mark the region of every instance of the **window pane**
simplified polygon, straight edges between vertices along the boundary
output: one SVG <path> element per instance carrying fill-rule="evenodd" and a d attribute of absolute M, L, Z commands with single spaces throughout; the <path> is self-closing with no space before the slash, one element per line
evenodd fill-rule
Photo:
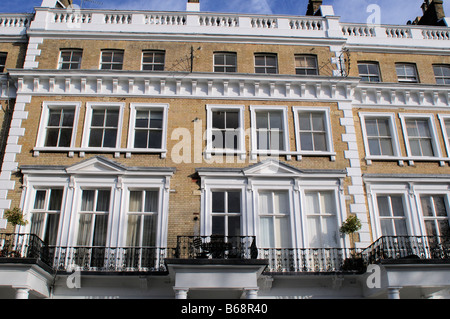
<path fill-rule="evenodd" d="M 60 147 L 69 147 L 71 142 L 72 134 L 72 129 L 61 129 L 60 132 L 60 139 L 58 145 Z"/>
<path fill-rule="evenodd" d="M 142 212 L 142 191 L 130 191 L 130 196 L 129 211 L 132 212 Z"/>
<path fill-rule="evenodd" d="M 212 113 L 212 127 L 215 128 L 220 129 L 224 129 L 225 127 L 225 112 L 221 111 L 217 111 Z"/>
<path fill-rule="evenodd" d="M 135 247 L 140 245 L 140 232 L 141 226 L 140 228 L 141 216 L 139 215 L 128 215 L 127 228 L 127 234 L 126 245 L 129 246 Z"/>
<path fill-rule="evenodd" d="M 93 109 L 92 114 L 91 126 L 102 126 L 104 125 L 104 121 L 105 115 L 106 110 L 94 110 Z"/>
<path fill-rule="evenodd" d="M 136 114 L 136 119 L 135 126 L 139 128 L 148 128 L 149 126 L 149 115 L 148 111 L 137 111 Z"/>
<path fill-rule="evenodd" d="M 79 219 L 79 227 L 78 232 L 77 245 L 82 246 L 90 246 L 91 244 L 91 233 L 93 217 L 95 215 L 91 214 L 80 214 Z"/>
<path fill-rule="evenodd" d="M 275 226 L 274 233 L 276 234 L 275 241 L 275 248 L 291 248 L 292 244 L 291 243 L 291 230 L 289 225 L 290 225 L 288 217 L 283 217 L 281 218 L 276 218 L 275 221 Z"/>
<path fill-rule="evenodd" d="M 39 190 L 37 191 L 36 191 L 34 207 L 34 209 L 39 210 L 44 210 L 46 194 L 46 191 L 44 190 Z"/>
<path fill-rule="evenodd" d="M 377 196 L 377 200 L 379 213 L 380 216 L 391 216 L 390 211 L 388 197 L 386 196 Z"/>
<path fill-rule="evenodd" d="M 212 216 L 212 234 L 215 235 L 225 235 L 225 217 L 223 216 Z"/>
<path fill-rule="evenodd" d="M 58 146 L 59 129 L 55 128 L 56 129 L 47 129 L 47 134 L 45 144 L 45 146 L 51 147 Z"/>
<path fill-rule="evenodd" d="M 47 217 L 47 223 L 44 237 L 44 241 L 49 245 L 55 245 L 56 243 L 58 233 L 59 221 L 60 214 L 48 214 Z"/>
<path fill-rule="evenodd" d="M 51 211 L 59 211 L 61 210 L 62 200 L 63 190 L 61 189 L 51 189 L 50 192 L 49 207 L 47 208 Z"/>
<path fill-rule="evenodd" d="M 326 134 L 324 133 L 315 133 L 314 136 L 314 150 L 317 151 L 325 151 L 327 150 L 326 141 Z"/>
<path fill-rule="evenodd" d="M 147 137 L 148 139 L 148 132 L 146 131 L 135 131 L 135 135 L 134 146 L 136 148 L 147 148 L 148 144 Z"/>
<path fill-rule="evenodd" d="M 153 128 L 162 128 L 163 116 L 163 112 L 159 111 L 151 111 L 150 116 L 150 127 Z"/>
<path fill-rule="evenodd" d="M 240 224 L 240 216 L 229 216 L 228 219 L 228 236 L 239 236 L 241 235 Z"/>
<path fill-rule="evenodd" d="M 98 193 L 97 203 L 97 207 L 96 211 L 105 212 L 109 211 L 110 197 L 110 191 L 108 190 L 99 190 Z"/>
<path fill-rule="evenodd" d="M 157 149 L 161 148 L 162 142 L 162 131 L 158 130 L 151 130 L 153 131 L 149 131 L 149 139 L 148 148 L 153 148 Z"/>
<path fill-rule="evenodd" d="M 387 236 L 395 236 L 395 235 L 391 219 L 382 219 L 384 220 L 380 220 L 380 224 L 382 232 L 382 235 Z"/>
<path fill-rule="evenodd" d="M 73 126 L 74 118 L 74 110 L 63 109 L 63 117 L 62 126 L 68 126 L 72 127 Z"/>
<path fill-rule="evenodd" d="M 421 202 L 422 212 L 424 216 L 434 216 L 432 206 L 431 197 L 427 196 L 421 196 Z"/>
<path fill-rule="evenodd" d="M 262 214 L 271 214 L 273 213 L 272 204 L 272 194 L 268 192 L 262 192 L 260 193 L 259 194 L 259 213 Z"/>
<path fill-rule="evenodd" d="M 260 237 L 262 248 L 275 248 L 275 242 L 273 228 L 273 219 L 269 217 L 261 217 L 260 220 L 260 231 L 261 235 Z"/>
<path fill-rule="evenodd" d="M 401 216 L 403 217 L 404 215 L 403 200 L 401 196 L 391 196 L 390 199 L 391 197 L 392 206 L 393 216 Z"/>
<path fill-rule="evenodd" d="M 290 209 L 288 208 L 290 207 L 289 200 L 289 194 L 286 192 L 274 192 L 273 197 L 274 195 L 274 205 L 275 213 L 284 215 L 289 214 Z"/>
<path fill-rule="evenodd" d="M 108 216 L 107 214 L 105 215 L 95 215 L 95 223 L 94 230 L 92 246 L 98 246 L 102 247 L 106 245 L 107 228 L 108 220 Z"/>
<path fill-rule="evenodd" d="M 103 144 L 103 147 L 116 147 L 117 131 L 117 129 L 106 129 L 105 132 Z"/>
<path fill-rule="evenodd" d="M 108 127 L 116 127 L 118 126 L 119 112 L 115 110 L 107 110 L 106 125 Z"/>
<path fill-rule="evenodd" d="M 266 112 L 256 112 L 256 120 L 257 128 L 268 128 L 268 113 Z"/>
<path fill-rule="evenodd" d="M 81 211 L 90 211 L 92 212 L 94 208 L 94 204 L 95 192 L 94 190 L 83 190 L 82 196 L 82 200 Z"/>
<path fill-rule="evenodd" d="M 158 211 L 159 192 L 157 191 L 146 191 L 145 194 L 145 201 L 144 212 L 150 212 L 157 213 Z"/>
<path fill-rule="evenodd" d="M 381 147 L 380 143 L 378 139 L 369 139 L 368 141 L 370 154 L 373 155 L 382 155 L 381 152 Z"/>
<path fill-rule="evenodd" d="M 226 128 L 232 129 L 236 129 L 239 128 L 239 113 L 237 112 L 227 111 L 226 114 Z"/>
<path fill-rule="evenodd" d="M 441 217 L 447 217 L 448 215 L 446 209 L 445 200 L 444 196 L 433 196 L 433 198 L 435 206 L 436 216 Z"/>
<path fill-rule="evenodd" d="M 49 113 L 49 117 L 48 126 L 59 126 L 60 124 L 60 119 L 62 111 L 63 110 L 50 110 Z"/>
<path fill-rule="evenodd" d="M 215 213 L 221 213 L 225 212 L 225 192 L 212 192 L 212 212 Z"/>
<path fill-rule="evenodd" d="M 241 192 L 237 191 L 235 192 L 229 192 L 227 193 L 228 197 L 228 213 L 240 213 L 241 211 Z"/>
<path fill-rule="evenodd" d="M 282 113 L 280 112 L 271 112 L 269 113 L 270 117 L 270 127 L 271 129 L 275 129 L 277 128 L 281 130 L 282 128 Z"/>
<path fill-rule="evenodd" d="M 158 215 L 155 214 L 151 215 L 147 215 L 143 216 L 144 220 L 144 225 L 142 242 L 142 246 L 145 247 L 152 247 L 156 246 L 157 221 L 157 216 Z"/>
<path fill-rule="evenodd" d="M 30 234 L 34 234 L 38 236 L 38 237 L 42 236 L 43 228 L 45 217 L 46 214 L 40 213 L 33 213 L 31 216 L 31 221 Z"/>
<path fill-rule="evenodd" d="M 300 135 L 300 137 L 301 149 L 306 151 L 308 150 L 312 151 L 313 149 L 313 138 L 312 133 L 304 132 L 303 131 Z"/>
<path fill-rule="evenodd" d="M 313 126 L 313 130 L 318 131 L 324 131 L 325 129 L 324 121 L 324 117 L 323 113 L 311 113 L 312 122 Z"/>

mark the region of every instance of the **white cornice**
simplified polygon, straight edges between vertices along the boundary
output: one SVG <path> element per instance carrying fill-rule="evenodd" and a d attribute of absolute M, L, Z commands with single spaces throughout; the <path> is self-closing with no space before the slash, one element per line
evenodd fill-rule
<path fill-rule="evenodd" d="M 309 77 L 282 75 L 233 74 L 172 72 L 152 72 L 132 71 L 110 72 L 99 70 L 79 70 L 75 71 L 47 70 L 27 70 L 15 69 L 10 70 L 10 74 L 17 83 L 18 94 L 35 95 L 114 96 L 137 96 L 230 99 L 231 98 L 241 99 L 314 100 L 334 101 L 351 100 L 352 89 L 358 84 L 359 79 L 355 78 L 325 77 L 319 76 Z"/>

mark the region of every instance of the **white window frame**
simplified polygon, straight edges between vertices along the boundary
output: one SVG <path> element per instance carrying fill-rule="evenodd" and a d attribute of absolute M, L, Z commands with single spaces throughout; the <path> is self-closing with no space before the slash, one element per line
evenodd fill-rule
<path fill-rule="evenodd" d="M 403 184 L 398 184 L 393 183 L 389 184 L 377 184 L 367 186 L 368 202 L 370 218 L 372 222 L 372 234 L 375 241 L 382 236 L 383 236 L 381 226 L 379 215 L 378 200 L 378 196 L 384 196 L 389 195 L 398 196 L 402 196 L 405 217 L 408 234 L 409 236 L 413 236 L 417 233 L 415 232 L 416 226 L 415 216 L 413 216 L 412 203 L 409 194 L 409 190 L 407 186 Z"/>
<path fill-rule="evenodd" d="M 99 65 L 99 70 L 108 71 L 118 71 L 123 70 L 123 68 L 125 61 L 125 50 L 121 49 L 102 49 L 101 51 Z M 103 53 L 106 53 L 104 52 L 112 53 L 112 61 L 110 62 L 103 62 Z M 114 63 L 113 58 L 116 53 L 122 53 L 123 57 L 122 63 L 115 62 Z M 110 68 L 104 69 L 102 68 L 103 64 L 110 64 L 111 66 Z M 114 69 L 112 66 L 114 65 L 121 65 L 121 68 L 119 69 Z"/>
<path fill-rule="evenodd" d="M 36 145 L 34 149 L 34 156 L 38 156 L 40 151 L 63 151 L 72 152 L 75 147 L 79 117 L 81 105 L 81 102 L 55 102 L 45 101 L 42 105 L 42 110 L 40 120 L 39 128 L 37 136 Z M 74 107 L 74 121 L 72 131 L 72 135 L 71 140 L 70 147 L 61 147 L 45 146 L 45 142 L 47 127 L 50 111 L 52 109 L 69 108 Z"/>
<path fill-rule="evenodd" d="M 241 236 L 250 236 L 254 233 L 246 227 L 249 225 L 249 215 L 247 208 L 246 194 L 247 196 L 245 180 L 231 178 L 231 179 L 224 178 L 226 179 L 214 179 L 207 182 L 202 193 L 203 200 L 201 202 L 200 235 L 203 236 L 211 236 L 212 232 L 212 192 L 217 191 L 239 191 L 241 194 L 241 214 L 240 212 L 241 220 Z"/>
<path fill-rule="evenodd" d="M 418 114 L 400 113 L 399 117 L 401 121 L 402 130 L 405 143 L 406 152 L 410 165 L 413 165 L 415 160 L 425 160 L 440 161 L 441 166 L 445 165 L 444 160 L 446 159 L 441 157 L 442 155 L 440 147 L 435 123 L 434 118 L 434 114 Z M 411 150 L 409 142 L 409 137 L 407 132 L 406 121 L 408 119 L 424 119 L 428 121 L 430 131 L 431 135 L 431 139 L 434 156 L 414 156 L 411 154 Z"/>
<path fill-rule="evenodd" d="M 75 48 L 63 48 L 65 49 L 61 49 L 60 52 L 58 64 L 58 69 L 62 70 L 62 67 L 63 63 L 67 63 L 71 66 L 70 67 L 69 69 L 63 69 L 66 70 L 77 70 L 81 69 L 81 65 L 82 59 L 83 49 Z M 63 61 L 62 58 L 62 54 L 65 52 L 70 52 L 70 61 Z M 73 56 L 74 52 L 80 52 L 81 54 L 79 61 L 72 61 Z M 72 68 L 72 65 L 77 65 L 77 67 L 76 68 Z"/>
<path fill-rule="evenodd" d="M 447 157 L 450 157 L 450 137 L 448 133 L 446 127 L 445 122 L 447 119 L 450 123 L 450 114 L 438 114 L 438 118 L 440 123 L 443 136 L 444 140 L 444 142 L 447 154 Z"/>
<path fill-rule="evenodd" d="M 297 160 L 301 160 L 303 156 L 311 155 L 316 156 L 329 156 L 333 162 L 336 158 L 336 153 L 334 152 L 334 148 L 330 117 L 330 109 L 327 107 L 307 107 L 293 106 L 292 108 L 294 115 L 294 123 L 296 142 L 297 156 Z M 299 112 L 319 112 L 324 114 L 324 120 L 326 139 L 326 151 L 318 151 L 302 150 L 301 146 L 300 129 Z"/>
<path fill-rule="evenodd" d="M 207 104 L 206 107 L 207 114 L 206 149 L 205 151 L 206 159 L 211 159 L 212 154 L 223 155 L 239 155 L 241 160 L 246 159 L 245 138 L 244 117 L 245 105 L 225 105 Z M 213 112 L 215 111 L 238 111 L 239 115 L 238 142 L 238 149 L 214 149 L 212 146 L 212 132 Z"/>
<path fill-rule="evenodd" d="M 213 72 L 216 73 L 237 73 L 237 53 L 235 52 L 229 51 L 217 51 L 213 53 Z M 226 57 L 228 55 L 233 55 L 234 56 L 236 60 L 236 64 L 234 65 L 224 63 L 223 65 L 217 64 L 215 62 L 215 57 L 219 55 L 224 55 L 224 60 L 226 60 L 225 56 Z M 224 71 L 216 71 L 216 67 L 223 67 L 224 69 Z M 225 70 L 228 68 L 235 68 L 235 71 L 229 71 Z"/>
<path fill-rule="evenodd" d="M 395 67 L 397 76 L 397 79 L 399 83 L 420 83 L 417 66 L 415 63 L 407 62 L 397 62 L 399 63 L 395 63 Z M 415 74 L 415 80 L 410 80 L 409 77 L 405 76 L 399 77 L 399 75 L 397 71 L 397 67 L 402 67 L 403 69 L 407 69 L 405 68 L 409 66 L 410 66 L 414 68 Z"/>
<path fill-rule="evenodd" d="M 108 150 L 114 152 L 120 151 L 121 140 L 123 123 L 123 115 L 125 103 L 103 102 L 87 102 L 86 105 L 86 112 L 85 117 L 82 143 L 82 147 L 90 151 L 103 151 Z M 111 148 L 97 147 L 89 147 L 89 143 L 91 128 L 91 123 L 93 110 L 97 108 L 99 109 L 110 108 L 114 108 L 119 110 L 119 114 L 118 123 L 117 133 L 116 146 Z"/>
<path fill-rule="evenodd" d="M 295 54 L 294 57 L 295 71 L 296 75 L 307 76 L 318 76 L 319 74 L 318 60 L 317 55 L 311 54 Z M 313 59 L 315 63 L 315 64 L 314 68 L 306 67 L 297 67 L 297 59 L 301 59 L 300 58 L 305 60 L 309 58 Z M 301 74 L 297 73 L 297 70 L 305 70 L 306 73 L 308 73 L 308 71 L 314 70 L 314 74 Z"/>
<path fill-rule="evenodd" d="M 395 113 L 376 113 L 360 112 L 359 114 L 364 145 L 366 157 L 365 158 L 368 165 L 370 165 L 373 160 L 398 160 L 400 165 L 403 165 L 403 160 L 401 159 L 401 155 L 399 139 L 396 125 L 395 124 Z M 384 155 L 371 155 L 370 150 L 366 126 L 366 119 L 374 119 L 378 119 L 376 118 L 387 119 L 389 122 L 389 127 L 391 135 L 392 140 L 393 154 L 392 156 Z"/>
<path fill-rule="evenodd" d="M 130 103 L 130 114 L 128 136 L 127 149 L 126 157 L 131 157 L 131 152 L 142 153 L 161 153 L 161 157 L 165 159 L 167 152 L 167 136 L 168 114 L 169 104 L 159 103 Z M 157 110 L 163 112 L 162 135 L 161 148 L 134 148 L 135 135 L 135 131 L 136 115 L 138 110 Z"/>
<path fill-rule="evenodd" d="M 251 151 L 250 155 L 252 160 L 256 159 L 258 154 L 259 155 L 267 156 L 271 155 L 276 156 L 283 155 L 287 155 L 289 160 L 291 155 L 290 148 L 289 138 L 288 117 L 287 115 L 288 111 L 288 106 L 268 105 L 250 105 L 251 117 Z M 261 150 L 257 148 L 257 142 L 256 111 L 282 111 L 283 129 L 284 138 L 283 136 L 284 150 Z"/>
<path fill-rule="evenodd" d="M 141 62 L 141 69 L 142 71 L 153 72 L 164 71 L 165 69 L 165 60 L 166 54 L 165 50 L 144 50 L 142 51 Z M 149 63 L 150 62 L 144 62 L 144 56 L 146 53 L 150 53 L 153 54 L 153 62 Z M 162 63 L 154 62 L 154 58 L 156 53 L 163 54 L 163 61 Z M 155 66 L 159 66 L 162 65 L 162 70 L 154 70 Z M 146 65 L 151 66 L 151 69 L 144 69 L 144 68 Z"/>

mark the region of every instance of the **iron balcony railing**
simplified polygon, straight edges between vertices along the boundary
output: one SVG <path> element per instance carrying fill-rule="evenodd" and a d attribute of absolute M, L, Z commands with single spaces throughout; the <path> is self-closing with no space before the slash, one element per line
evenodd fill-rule
<path fill-rule="evenodd" d="M 288 274 L 293 273 L 359 273 L 364 272 L 367 265 L 384 261 L 412 263 L 416 261 L 437 262 L 450 262 L 450 237 L 438 236 L 385 236 L 380 238 L 367 248 L 362 250 L 345 248 L 261 248 L 256 246 L 256 238 L 252 236 L 177 236 L 177 248 L 137 247 L 57 247 L 49 246 L 37 236 L 32 234 L 1 233 L 0 238 L 0 261 L 8 258 L 21 259 L 30 258 L 39 260 L 59 272 L 71 272 L 75 270 L 90 272 L 115 272 L 130 273 L 143 272 L 166 273 L 165 258 L 190 259 L 262 259 L 267 260 L 266 273 Z"/>
<path fill-rule="evenodd" d="M 48 265 L 52 264 L 51 263 L 48 252 L 48 246 L 37 236 L 33 234 L 0 233 L 0 258 L 30 258 L 39 260 L 43 262 Z"/>
<path fill-rule="evenodd" d="M 257 259 L 258 255 L 255 236 L 177 236 L 177 246 L 175 250 L 175 258 L 186 259 L 204 258 L 215 259 Z"/>
<path fill-rule="evenodd" d="M 146 247 L 50 247 L 50 254 L 53 258 L 53 268 L 60 272 L 68 272 L 76 270 L 85 271 L 108 272 L 163 272 L 167 271 L 164 262 L 168 251 L 166 248 Z"/>
<path fill-rule="evenodd" d="M 268 260 L 268 265 L 265 271 L 267 273 L 321 273 L 360 273 L 364 272 L 366 267 L 361 256 L 361 250 L 357 249 L 335 248 L 298 248 L 294 249 L 286 248 L 281 249 L 269 248 L 261 248 L 257 250 L 259 251 L 258 258 Z"/>
<path fill-rule="evenodd" d="M 362 254 L 367 264 L 376 263 L 384 260 L 397 261 L 397 262 L 405 259 L 412 260 L 410 259 L 423 260 L 438 260 L 443 261 L 448 260 L 450 263 L 450 236 L 382 236 L 362 252 Z"/>

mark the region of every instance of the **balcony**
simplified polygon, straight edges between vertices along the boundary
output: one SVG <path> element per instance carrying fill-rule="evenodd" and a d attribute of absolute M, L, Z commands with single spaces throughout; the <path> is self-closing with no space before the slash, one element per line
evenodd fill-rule
<path fill-rule="evenodd" d="M 361 252 L 368 264 L 379 263 L 450 263 L 450 237 L 446 236 L 385 236 L 381 237 L 366 249 Z"/>
<path fill-rule="evenodd" d="M 86 273 L 108 273 L 135 274 L 140 273 L 167 274 L 166 260 L 177 260 L 183 263 L 214 264 L 220 263 L 233 264 L 260 263 L 264 261 L 266 265 L 264 274 L 285 275 L 305 273 L 328 273 L 357 274 L 364 273 L 367 265 L 377 263 L 450 263 L 450 237 L 402 236 L 387 236 L 381 237 L 366 249 L 338 248 L 257 248 L 255 236 L 178 236 L 176 248 L 139 247 L 54 247 L 46 245 L 40 238 L 32 234 L 2 233 L 0 237 L 0 263 L 38 263 L 53 271 L 61 273 L 68 273 L 78 269 Z"/>

